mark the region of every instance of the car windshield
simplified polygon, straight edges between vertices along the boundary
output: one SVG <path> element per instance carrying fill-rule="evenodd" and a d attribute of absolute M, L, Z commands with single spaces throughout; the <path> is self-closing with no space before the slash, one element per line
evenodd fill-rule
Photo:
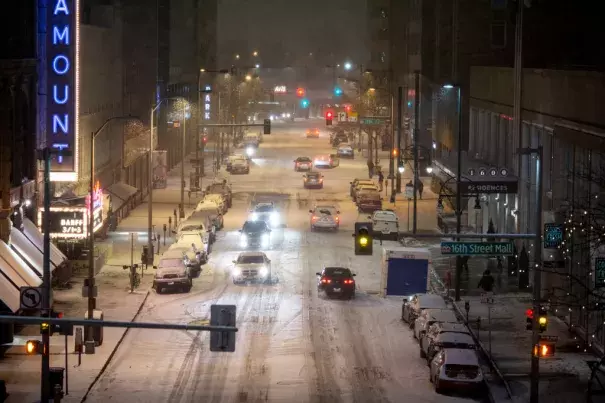
<path fill-rule="evenodd" d="M 210 193 L 216 192 L 217 193 L 222 193 L 224 189 L 222 184 L 216 184 L 208 187 L 207 191 Z"/>
<path fill-rule="evenodd" d="M 159 266 L 162 268 L 167 268 L 180 267 L 184 266 L 183 259 L 175 258 L 167 258 L 165 259 L 161 259 L 160 262 Z"/>
<path fill-rule="evenodd" d="M 312 178 L 315 179 L 319 177 L 320 176 L 319 173 L 308 173 L 307 176 L 308 178 Z"/>
<path fill-rule="evenodd" d="M 264 257 L 259 255 L 243 255 L 245 256 L 240 256 L 238 259 L 238 263 L 241 264 L 260 264 L 264 263 Z"/>
<path fill-rule="evenodd" d="M 319 207 L 315 209 L 315 214 L 328 215 L 332 215 L 335 213 L 335 209 L 330 207 Z"/>
<path fill-rule="evenodd" d="M 255 207 L 255 211 L 260 213 L 267 212 L 272 212 L 274 209 L 275 208 L 271 205 L 260 205 Z"/>
<path fill-rule="evenodd" d="M 186 225 L 181 228 L 182 233 L 183 232 L 194 231 L 199 231 L 204 229 L 203 224 L 189 224 L 191 225 Z"/>
<path fill-rule="evenodd" d="M 300 162 L 311 162 L 310 158 L 306 157 L 300 157 L 295 161 Z"/>
<path fill-rule="evenodd" d="M 349 269 L 345 268 L 325 268 L 324 272 L 326 276 L 335 277 L 351 277 L 351 272 Z"/>
<path fill-rule="evenodd" d="M 246 221 L 246 222 L 243 227 L 243 231 L 246 232 L 258 232 L 265 231 L 267 227 L 266 228 L 266 223 L 262 221 Z"/>

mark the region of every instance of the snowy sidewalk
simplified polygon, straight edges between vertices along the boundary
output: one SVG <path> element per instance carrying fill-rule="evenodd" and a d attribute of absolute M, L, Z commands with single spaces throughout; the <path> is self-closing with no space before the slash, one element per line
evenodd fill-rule
<path fill-rule="evenodd" d="M 130 264 L 132 258 L 135 263 L 140 263 L 141 248 L 147 241 L 147 205 L 145 201 L 132 211 L 104 241 L 97 241 L 97 245 L 106 244 L 112 253 L 95 278 L 98 289 L 97 308 L 103 311 L 105 320 L 126 321 L 133 321 L 141 310 L 149 293 L 154 273 L 150 268 L 143 273 L 140 286 L 130 294 L 129 272 L 121 267 Z M 91 355 L 82 354 L 81 365 L 78 365 L 78 355 L 74 353 L 74 336 L 67 337 L 68 366 L 68 393 L 63 402 L 80 402 L 111 357 L 126 333 L 126 328 L 104 328 L 103 344 L 96 348 L 95 354 Z M 40 356 L 26 356 L 23 345 L 10 348 L 5 358 L 0 361 L 0 378 L 6 381 L 9 397 L 7 403 L 26 403 L 40 401 Z M 180 202 L 180 164 L 168 173 L 168 185 L 166 189 L 154 189 L 153 194 L 153 223 L 156 233 L 161 233 L 163 226 Z M 55 310 L 64 313 L 65 317 L 83 318 L 87 310 L 87 300 L 80 295 L 85 276 L 81 274 L 72 278 L 67 289 L 53 290 L 54 306 Z M 51 367 L 65 367 L 65 336 L 51 336 Z M 37 327 L 27 327 L 15 339 L 15 344 L 24 344 L 27 339 L 41 339 Z M 164 245 L 163 233 L 160 245 L 160 254 L 169 247 L 173 238 L 168 234 Z M 186 216 L 191 210 L 201 195 L 197 195 L 190 203 L 185 204 Z M 186 178 L 192 167 L 187 156 L 185 167 Z M 137 233 L 133 249 L 130 236 L 131 232 Z"/>
<path fill-rule="evenodd" d="M 462 314 L 466 315 L 464 305 L 467 300 L 470 306 L 468 321 L 472 330 L 477 334 L 486 352 L 490 352 L 490 328 L 491 330 L 491 356 L 502 375 L 508 382 L 515 402 L 529 402 L 529 381 L 531 350 L 531 331 L 526 330 L 526 310 L 531 307 L 531 296 L 525 293 L 496 295 L 490 313 L 488 304 L 482 303 L 480 296 L 466 296 L 456 304 Z M 557 403 L 579 401 L 583 399 L 590 373 L 586 360 L 595 360 L 593 355 L 578 350 L 574 336 L 568 332 L 566 325 L 553 316 L 549 316 L 548 329 L 542 334 L 559 337 L 556 343 L 555 357 L 540 359 L 540 402 Z M 488 319 L 491 315 L 491 322 Z"/>

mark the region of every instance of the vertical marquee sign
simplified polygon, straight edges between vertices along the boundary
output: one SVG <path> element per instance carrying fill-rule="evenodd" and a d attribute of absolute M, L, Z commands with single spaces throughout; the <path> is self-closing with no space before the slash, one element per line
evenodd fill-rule
<path fill-rule="evenodd" d="M 79 78 L 78 70 L 79 64 L 79 0 L 49 0 L 47 11 L 47 105 L 46 140 L 47 146 L 57 150 L 69 150 L 71 156 L 59 156 L 52 161 L 50 177 L 51 181 L 76 181 L 78 177 L 78 164 Z"/>

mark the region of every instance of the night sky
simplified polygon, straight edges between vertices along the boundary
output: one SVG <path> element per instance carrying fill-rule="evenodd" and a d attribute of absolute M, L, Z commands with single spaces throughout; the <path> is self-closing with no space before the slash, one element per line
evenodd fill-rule
<path fill-rule="evenodd" d="M 265 56 L 275 56 L 270 54 L 290 52 L 299 59 L 310 52 L 320 55 L 334 53 L 337 60 L 348 56 L 353 60 L 366 57 L 365 42 L 366 35 L 365 20 L 366 16 L 365 5 L 367 0 L 219 0 L 219 64 L 227 62 L 234 52 L 243 54 L 257 48 Z"/>

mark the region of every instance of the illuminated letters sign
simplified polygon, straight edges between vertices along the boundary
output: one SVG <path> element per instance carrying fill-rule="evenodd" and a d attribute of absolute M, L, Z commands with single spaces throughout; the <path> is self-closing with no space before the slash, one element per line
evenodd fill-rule
<path fill-rule="evenodd" d="M 84 207 L 51 207 L 50 212 L 50 236 L 53 238 L 87 238 L 89 232 L 88 209 Z M 96 208 L 93 212 L 93 232 L 97 232 L 103 225 L 103 219 L 102 208 Z M 43 233 L 43 225 L 44 213 L 41 209 L 38 213 L 38 226 Z"/>
<path fill-rule="evenodd" d="M 69 150 L 72 156 L 65 156 L 59 155 L 52 161 L 50 177 L 52 181 L 77 181 L 78 157 L 78 126 L 79 118 L 78 101 L 79 79 L 78 75 L 79 57 L 78 47 L 79 43 L 79 0 L 49 0 L 47 10 L 47 75 L 46 142 L 49 147 L 58 150 Z"/>
<path fill-rule="evenodd" d="M 210 113 L 211 109 L 211 95 L 208 93 L 207 92 L 204 96 L 204 120 L 209 120 L 211 117 Z"/>
<path fill-rule="evenodd" d="M 274 89 L 274 93 L 283 94 L 284 94 L 288 91 L 287 90 L 286 86 L 275 86 Z"/>

